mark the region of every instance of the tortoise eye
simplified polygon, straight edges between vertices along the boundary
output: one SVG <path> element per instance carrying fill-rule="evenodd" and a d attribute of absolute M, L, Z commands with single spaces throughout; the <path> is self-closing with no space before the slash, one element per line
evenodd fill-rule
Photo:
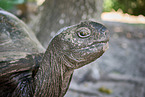
<path fill-rule="evenodd" d="M 87 28 L 83 28 L 85 27 L 82 28 L 77 30 L 77 33 L 80 38 L 85 38 L 90 36 L 90 34 L 91 34 L 89 29 Z"/>
<path fill-rule="evenodd" d="M 82 32 L 78 33 L 82 36 L 85 36 L 89 33 Z"/>

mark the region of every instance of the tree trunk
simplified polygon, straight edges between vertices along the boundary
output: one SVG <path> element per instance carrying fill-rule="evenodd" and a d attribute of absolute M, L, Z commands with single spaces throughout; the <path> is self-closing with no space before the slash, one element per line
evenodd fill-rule
<path fill-rule="evenodd" d="M 46 0 L 42 6 L 43 6 L 43 10 L 41 11 L 41 15 L 40 22 L 37 24 L 39 28 L 37 28 L 37 36 L 40 41 L 43 45 L 45 47 L 47 47 L 50 40 L 55 34 L 59 29 L 64 27 L 67 26 L 77 23 L 83 20 L 91 20 L 98 21 L 100 20 L 100 16 L 102 11 L 102 8 L 103 0 Z"/>

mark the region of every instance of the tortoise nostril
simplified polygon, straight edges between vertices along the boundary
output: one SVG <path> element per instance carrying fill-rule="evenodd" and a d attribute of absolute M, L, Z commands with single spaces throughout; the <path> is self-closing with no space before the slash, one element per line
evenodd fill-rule
<path fill-rule="evenodd" d="M 104 33 L 109 32 L 106 27 L 102 26 L 98 31 Z"/>

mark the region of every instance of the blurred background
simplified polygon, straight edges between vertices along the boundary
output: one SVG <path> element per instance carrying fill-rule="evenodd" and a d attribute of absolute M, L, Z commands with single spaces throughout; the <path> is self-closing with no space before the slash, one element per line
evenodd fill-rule
<path fill-rule="evenodd" d="M 96 21 L 105 25 L 109 29 L 110 33 L 109 49 L 105 52 L 103 56 L 96 60 L 96 61 L 77 70 L 75 70 L 69 89 L 65 96 L 66 97 L 145 97 L 145 0 L 86 0 L 0 0 L 0 7 L 14 14 L 24 21 L 34 32 L 39 40 L 43 45 L 46 49 L 50 40 L 60 28 L 74 24 L 78 23 L 83 20 L 91 20 Z"/>

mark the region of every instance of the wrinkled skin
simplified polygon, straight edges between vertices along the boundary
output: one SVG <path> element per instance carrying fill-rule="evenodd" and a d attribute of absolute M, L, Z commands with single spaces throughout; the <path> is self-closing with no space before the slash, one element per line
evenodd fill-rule
<path fill-rule="evenodd" d="M 83 22 L 78 25 L 72 26 L 67 28 L 67 30 L 64 30 L 60 35 L 56 36 L 56 39 L 58 39 L 59 43 L 56 45 L 60 47 L 62 54 L 64 54 L 67 59 L 73 63 L 71 66 L 67 66 L 74 69 L 78 68 L 95 60 L 103 54 L 108 48 L 108 42 L 109 38 L 108 31 L 104 26 L 98 23 L 94 22 L 90 22 L 86 21 L 87 22 Z"/>
<path fill-rule="evenodd" d="M 0 97 L 63 97 L 67 90 L 69 86 L 74 69 L 79 68 L 95 60 L 98 58 L 107 50 L 109 38 L 108 31 L 104 26 L 98 23 L 91 21 L 85 21 L 75 25 L 61 29 L 58 33 L 52 40 L 49 45 L 45 53 L 43 52 L 43 48 L 35 36 L 27 27 L 23 22 L 13 15 L 5 11 L 0 10 L 0 27 L 3 29 L 0 29 L 0 56 L 1 60 L 0 65 Z"/>

